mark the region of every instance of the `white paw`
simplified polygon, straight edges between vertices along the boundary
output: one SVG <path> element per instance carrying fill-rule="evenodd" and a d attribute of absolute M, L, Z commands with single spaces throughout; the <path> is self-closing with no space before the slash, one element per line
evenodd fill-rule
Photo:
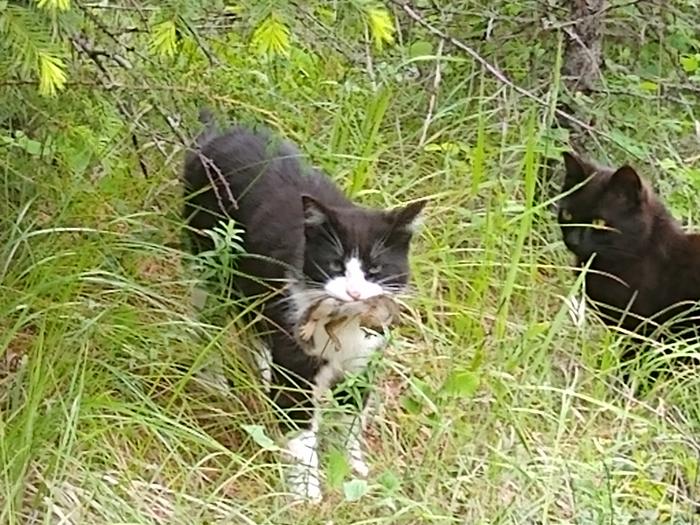
<path fill-rule="evenodd" d="M 304 501 L 314 503 L 320 503 L 322 499 L 321 483 L 319 473 L 317 469 L 304 465 L 290 465 L 287 481 L 289 491 L 292 493 L 294 499 L 298 501 Z"/>
<path fill-rule="evenodd" d="M 288 488 L 293 495 L 295 500 L 317 503 L 321 501 L 322 497 L 318 455 L 316 450 L 317 442 L 316 430 L 313 426 L 312 429 L 303 431 L 297 436 L 289 440 L 285 451 L 289 461 L 286 479 Z"/>
<path fill-rule="evenodd" d="M 356 475 L 360 477 L 365 478 L 369 475 L 369 467 L 362 458 L 351 457 L 350 460 L 350 466 L 352 470 Z"/>

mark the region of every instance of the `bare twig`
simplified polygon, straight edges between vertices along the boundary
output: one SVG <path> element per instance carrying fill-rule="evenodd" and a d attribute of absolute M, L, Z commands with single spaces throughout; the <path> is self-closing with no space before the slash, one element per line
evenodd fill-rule
<path fill-rule="evenodd" d="M 114 80 L 111 74 L 102 63 L 101 58 L 103 56 L 113 57 L 105 52 L 96 53 L 91 43 L 81 36 L 74 36 L 71 40 L 76 50 L 89 58 L 103 75 L 98 77 L 104 85 L 114 84 Z M 141 155 L 138 140 L 132 129 L 131 136 L 131 141 L 138 159 L 139 165 L 144 178 L 148 178 L 149 174 L 146 164 Z M 129 112 L 123 102 L 116 98 L 115 103 L 126 122 L 133 120 L 129 117 Z"/>
<path fill-rule="evenodd" d="M 224 189 L 226 193 L 226 197 L 230 202 L 234 209 L 238 209 L 238 205 L 228 182 L 218 166 L 208 157 L 201 152 L 201 144 L 196 144 L 194 148 L 189 146 L 190 141 L 184 137 L 178 128 L 163 110 L 155 103 L 153 107 L 166 123 L 170 129 L 180 142 L 182 146 L 195 154 L 201 162 L 213 191 L 221 212 L 228 216 L 227 207 L 219 191 L 220 187 Z"/>
<path fill-rule="evenodd" d="M 593 50 L 584 42 L 579 34 L 570 27 L 564 27 L 563 30 L 571 40 L 579 46 L 586 58 L 586 63 L 590 66 L 585 70 L 590 70 L 591 74 L 585 76 L 596 76 L 601 81 L 605 81 L 598 65 L 600 59 L 599 52 L 597 53 Z M 592 79 L 588 78 L 584 84 L 585 90 L 589 92 L 594 90 Z M 577 79 L 580 83 L 582 75 L 581 71 L 585 68 L 574 68 L 579 74 L 579 78 Z"/>
<path fill-rule="evenodd" d="M 566 43 L 563 63 L 561 69 L 562 78 L 566 87 L 573 93 L 578 91 L 589 93 L 602 78 L 600 69 L 602 61 L 601 55 L 602 51 L 603 9 L 605 5 L 605 0 L 572 0 L 570 3 L 571 17 L 582 20 L 573 27 L 567 27 L 563 29 L 569 38 Z"/>
<path fill-rule="evenodd" d="M 370 44 L 371 40 L 369 34 L 368 28 L 365 26 L 365 39 L 365 50 L 366 64 L 368 75 L 369 76 L 373 91 L 377 91 L 377 87 L 373 63 L 371 46 Z"/>
<path fill-rule="evenodd" d="M 582 16 L 563 22 L 556 22 L 545 21 L 543 24 L 543 29 L 548 30 L 557 30 L 576 25 L 591 19 L 591 18 L 598 17 L 609 11 L 614 10 L 621 9 L 632 6 L 647 0 L 632 0 L 624 4 L 608 4 L 602 7 L 602 9 L 596 13 Z"/>
<path fill-rule="evenodd" d="M 422 147 L 425 143 L 429 127 L 432 122 L 433 115 L 440 83 L 441 81 L 441 61 L 444 45 L 444 39 L 441 39 L 436 53 L 436 63 L 431 93 L 429 101 L 427 113 L 424 122 L 419 142 L 419 146 Z"/>
<path fill-rule="evenodd" d="M 134 6 L 134 7 L 122 5 L 112 4 L 107 5 L 103 3 L 85 3 L 84 7 L 92 9 L 113 10 L 136 11 L 157 11 L 160 7 Z"/>
<path fill-rule="evenodd" d="M 413 20 L 425 28 L 431 33 L 450 43 L 459 49 L 465 52 L 480 64 L 498 80 L 518 93 L 530 99 L 543 106 L 548 108 L 550 105 L 547 101 L 527 90 L 519 86 L 512 81 L 502 72 L 496 67 L 489 62 L 473 49 L 462 41 L 445 33 L 428 22 L 409 5 L 398 0 L 392 0 L 393 3 L 399 7 Z M 607 136 L 606 134 L 596 129 L 572 115 L 560 109 L 556 108 L 554 110 L 555 114 L 593 134 L 596 133 L 602 136 Z"/>
<path fill-rule="evenodd" d="M 187 29 L 204 55 L 205 55 L 211 66 L 220 66 L 221 64 L 215 56 L 211 52 L 208 47 L 205 43 L 200 37 L 196 28 L 192 26 L 189 22 L 181 17 L 180 19 L 183 24 Z"/>

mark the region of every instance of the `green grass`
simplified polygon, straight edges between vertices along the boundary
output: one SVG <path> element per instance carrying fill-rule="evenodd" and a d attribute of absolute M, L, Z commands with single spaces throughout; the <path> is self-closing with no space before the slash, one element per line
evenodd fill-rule
<path fill-rule="evenodd" d="M 210 71 L 196 62 L 172 71 L 144 70 L 154 84 L 166 77 L 174 89 L 96 94 L 78 87 L 55 101 L 36 101 L 28 87 L 22 94 L 60 136 L 63 119 L 87 125 L 100 140 L 64 142 L 57 164 L 17 149 L 0 159 L 0 181 L 5 199 L 0 247 L 0 393 L 0 523 L 334 524 L 598 524 L 693 523 L 694 501 L 698 501 L 698 379 L 684 370 L 635 397 L 617 381 L 620 336 L 605 330 L 590 315 L 582 328 L 572 325 L 563 298 L 581 292 L 552 215 L 542 164 L 565 146 L 565 137 L 551 137 L 551 109 L 518 97 L 456 53 L 450 52 L 425 146 L 418 145 L 430 93 L 417 81 L 398 77 L 406 61 L 393 55 L 376 68 L 382 90 L 372 92 L 362 64 L 354 66 L 350 88 L 340 82 L 319 84 L 296 73 L 258 63 L 280 86 L 249 69 Z M 409 311 L 378 366 L 373 415 L 366 434 L 371 475 L 360 501 L 351 501 L 352 477 L 331 452 L 325 501 L 318 508 L 291 506 L 283 493 L 278 456 L 251 429 L 258 424 L 277 441 L 273 412 L 245 360 L 251 333 L 239 317 L 199 316 L 188 302 L 196 277 L 181 247 L 179 174 L 183 148 L 148 103 L 181 112 L 188 130 L 203 99 L 247 121 L 263 121 L 298 141 L 306 152 L 361 203 L 388 206 L 429 195 L 426 225 L 412 248 L 413 288 Z M 691 178 L 674 180 L 660 176 L 659 161 L 687 159 L 695 146 L 685 138 L 693 108 L 658 102 L 642 108 L 635 97 L 600 96 L 589 107 L 601 130 L 595 155 L 639 163 L 683 217 L 696 217 L 697 191 Z M 110 102 L 119 97 L 132 102 L 148 115 L 134 127 L 154 141 L 141 146 L 151 172 L 142 178 L 128 132 Z M 555 38 L 536 74 L 555 83 L 544 92 L 551 104 L 562 95 L 558 80 L 559 40 Z M 219 357 L 237 387 L 221 390 L 202 371 Z M 526 83 L 514 46 L 501 66 Z M 337 63 L 329 60 L 325 74 L 332 78 Z M 639 380 L 653 362 L 640 362 Z"/>

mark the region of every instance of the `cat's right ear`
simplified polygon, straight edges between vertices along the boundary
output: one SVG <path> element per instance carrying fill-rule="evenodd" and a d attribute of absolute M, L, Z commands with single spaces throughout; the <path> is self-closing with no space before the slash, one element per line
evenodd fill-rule
<path fill-rule="evenodd" d="M 573 153 L 565 152 L 564 151 L 563 156 L 566 172 L 564 182 L 564 189 L 567 190 L 572 188 L 584 182 L 590 175 L 590 166 Z"/>
<path fill-rule="evenodd" d="M 307 195 L 302 195 L 302 203 L 304 214 L 304 222 L 305 226 L 319 226 L 329 221 L 327 212 L 322 205 L 318 203 L 315 199 Z"/>
<path fill-rule="evenodd" d="M 644 197 L 644 186 L 640 177 L 632 167 L 625 165 L 614 172 L 607 185 L 607 190 L 625 202 L 635 206 L 640 204 Z"/>

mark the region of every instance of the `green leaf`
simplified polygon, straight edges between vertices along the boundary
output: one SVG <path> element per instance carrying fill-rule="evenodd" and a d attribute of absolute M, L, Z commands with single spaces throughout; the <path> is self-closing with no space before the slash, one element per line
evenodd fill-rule
<path fill-rule="evenodd" d="M 151 50 L 156 54 L 167 56 L 172 58 L 175 54 L 177 50 L 178 38 L 177 26 L 174 20 L 167 20 L 154 25 L 151 30 L 153 37 L 151 43 Z"/>
<path fill-rule="evenodd" d="M 551 322 L 547 321 L 542 322 L 534 323 L 529 326 L 526 332 L 525 337 L 527 339 L 534 339 L 544 334 L 549 330 L 551 326 Z"/>
<path fill-rule="evenodd" d="M 433 47 L 431 43 L 426 41 L 415 41 L 409 48 L 409 57 L 414 58 L 433 55 Z"/>
<path fill-rule="evenodd" d="M 384 43 L 391 44 L 394 42 L 394 36 L 395 28 L 389 13 L 386 9 L 379 7 L 372 7 L 367 10 L 367 18 L 369 25 L 371 34 L 377 49 L 381 50 Z"/>
<path fill-rule="evenodd" d="M 369 488 L 366 480 L 360 479 L 354 479 L 344 483 L 343 486 L 344 497 L 347 502 L 352 502 L 357 501 L 361 498 L 367 493 Z"/>
<path fill-rule="evenodd" d="M 402 404 L 405 410 L 410 414 L 415 415 L 419 414 L 422 408 L 423 404 L 421 401 L 412 396 L 408 397 L 404 397 Z"/>
<path fill-rule="evenodd" d="M 479 387 L 479 378 L 475 372 L 467 370 L 459 370 L 453 372 L 447 379 L 443 386 L 443 392 L 450 396 L 471 398 Z"/>
<path fill-rule="evenodd" d="M 251 43 L 258 54 L 287 56 L 290 48 L 289 30 L 279 17 L 273 13 L 266 18 L 257 28 L 252 37 Z"/>
<path fill-rule="evenodd" d="M 29 154 L 33 156 L 40 156 L 42 149 L 42 144 L 39 142 L 31 139 L 22 133 L 17 133 L 14 145 L 21 148 Z"/>
<path fill-rule="evenodd" d="M 658 91 L 658 84 L 652 81 L 645 80 L 640 83 L 640 88 L 645 91 L 654 92 Z"/>
<path fill-rule="evenodd" d="M 279 448 L 274 442 L 271 438 L 266 435 L 264 427 L 257 425 L 242 425 L 241 427 L 246 433 L 250 435 L 254 442 L 262 448 L 266 450 L 275 451 L 279 450 Z"/>
<path fill-rule="evenodd" d="M 680 63 L 686 73 L 693 73 L 699 69 L 700 65 L 700 54 L 696 54 L 694 55 L 688 55 L 680 57 Z"/>
<path fill-rule="evenodd" d="M 327 471 L 328 475 L 328 481 L 331 487 L 336 488 L 340 487 L 344 479 L 350 472 L 350 468 L 347 461 L 346 455 L 343 451 L 333 448 L 328 455 L 328 467 Z"/>
<path fill-rule="evenodd" d="M 386 491 L 391 493 L 395 492 L 400 488 L 401 482 L 399 478 L 391 471 L 386 471 L 378 478 L 378 482 L 386 489 Z"/>
<path fill-rule="evenodd" d="M 3 145 L 15 147 L 23 150 L 30 155 L 35 156 L 40 156 L 42 152 L 42 143 L 31 139 L 19 130 L 14 137 L 0 135 L 0 141 Z"/>

